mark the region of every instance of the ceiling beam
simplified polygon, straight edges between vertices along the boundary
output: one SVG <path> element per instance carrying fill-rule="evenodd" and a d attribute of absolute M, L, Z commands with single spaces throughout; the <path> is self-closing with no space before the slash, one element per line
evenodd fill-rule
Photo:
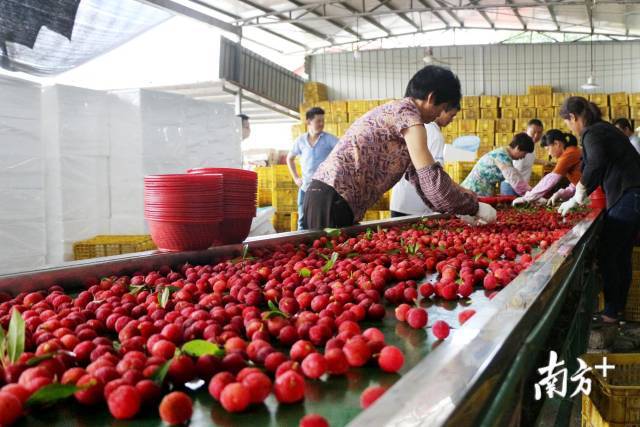
<path fill-rule="evenodd" d="M 345 24 L 329 17 L 326 21 L 357 38 L 358 40 L 362 38 L 357 31 L 351 29 L 348 24 Z M 305 4 L 297 0 L 288 0 L 288 2 L 293 4 L 296 6 L 301 7 L 305 5 Z M 313 14 L 320 17 L 324 16 L 322 13 L 311 9 L 307 10 Z"/>
<path fill-rule="evenodd" d="M 147 3 L 172 11 L 178 14 L 186 16 L 221 29 L 241 37 L 242 31 L 241 27 L 225 22 L 211 16 L 188 7 L 174 0 L 143 0 Z"/>
<path fill-rule="evenodd" d="M 522 17 L 519 11 L 516 7 L 512 6 L 511 9 L 519 21 L 522 26 L 524 30 L 527 30 L 527 25 L 523 18 Z M 506 0 L 506 1 L 508 4 L 513 5 L 513 0 Z"/>
<path fill-rule="evenodd" d="M 481 9 L 477 9 L 479 10 L 476 10 L 485 20 L 490 26 L 493 30 L 495 27 L 495 23 L 490 19 L 485 11 Z M 469 0 L 470 3 L 475 6 L 479 6 L 479 0 Z"/>
<path fill-rule="evenodd" d="M 439 12 L 432 10 L 431 11 L 430 13 L 437 17 L 448 29 L 450 27 L 449 23 L 443 17 Z M 427 0 L 417 0 L 420 4 L 424 6 L 426 8 L 431 9 L 433 8 L 425 1 Z"/>
<path fill-rule="evenodd" d="M 439 0 L 435 0 L 436 3 L 447 12 L 452 19 L 461 27 L 464 27 L 464 23 L 455 12 L 448 8 L 447 6 L 443 1 Z"/>
<path fill-rule="evenodd" d="M 376 20 L 370 17 L 365 15 L 366 16 L 362 16 L 362 19 L 372 25 L 384 32 L 389 36 L 392 32 Z M 360 11 L 349 4 L 345 2 L 341 2 L 340 5 L 350 12 L 359 14 L 365 11 Z"/>
<path fill-rule="evenodd" d="M 299 23 L 291 22 L 291 26 L 292 25 L 324 41 L 328 41 L 333 44 L 333 42 L 328 40 L 329 36 L 314 29 L 308 26 Z M 259 10 L 264 13 L 271 13 L 275 11 L 267 7 L 262 6 L 250 0 L 237 0 L 241 3 Z M 281 20 L 285 20 L 287 19 L 286 15 L 280 14 L 275 14 L 276 17 Z"/>
<path fill-rule="evenodd" d="M 410 19 L 406 13 L 397 13 L 398 17 L 399 17 L 404 21 L 413 27 L 417 30 L 421 29 L 419 25 L 417 25 L 411 18 Z M 388 1 L 378 0 L 382 6 L 383 3 L 389 10 L 396 11 L 398 8 L 394 6 Z"/>
<path fill-rule="evenodd" d="M 229 17 L 235 20 L 241 19 L 241 17 L 232 13 L 211 5 L 201 0 L 190 0 L 191 2 L 207 8 L 213 11 L 218 13 Z M 263 31 L 269 34 L 279 38 L 293 44 L 301 47 L 307 49 L 310 47 L 300 42 L 278 33 L 267 28 L 259 28 Z"/>
<path fill-rule="evenodd" d="M 557 17 L 553 7 L 554 6 L 550 4 L 545 2 L 544 4 L 545 4 L 552 19 L 556 27 L 556 29 L 559 33 L 560 29 L 560 26 L 557 20 Z"/>

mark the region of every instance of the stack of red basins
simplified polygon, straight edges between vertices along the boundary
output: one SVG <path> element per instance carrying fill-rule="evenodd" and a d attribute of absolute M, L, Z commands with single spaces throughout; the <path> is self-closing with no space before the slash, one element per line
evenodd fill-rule
<path fill-rule="evenodd" d="M 197 250 L 205 249 L 220 241 L 220 226 L 224 216 L 223 206 L 224 200 L 223 195 L 224 179 L 222 174 L 193 175 L 188 174 L 146 176 L 144 180 L 144 214 L 149 226 L 152 239 L 159 249 L 174 251 Z"/>
<path fill-rule="evenodd" d="M 241 243 L 248 235 L 250 231 L 252 220 L 256 215 L 257 179 L 257 174 L 252 171 L 230 168 L 195 168 L 188 170 L 188 173 L 203 176 L 210 174 L 222 174 L 224 177 L 224 218 L 220 227 L 220 235 L 223 244 Z"/>

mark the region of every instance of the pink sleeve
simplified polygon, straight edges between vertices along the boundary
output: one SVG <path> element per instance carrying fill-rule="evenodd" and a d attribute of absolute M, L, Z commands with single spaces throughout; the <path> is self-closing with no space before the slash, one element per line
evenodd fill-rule
<path fill-rule="evenodd" d="M 544 176 L 536 186 L 524 195 L 524 199 L 528 201 L 532 201 L 537 200 L 543 197 L 561 180 L 562 177 L 563 176 L 553 172 Z"/>
<path fill-rule="evenodd" d="M 576 188 L 574 184 L 570 184 L 569 186 L 563 189 L 558 191 L 562 200 L 567 200 L 572 197 L 575 193 Z"/>
<path fill-rule="evenodd" d="M 526 193 L 530 188 L 527 182 L 523 180 L 521 175 L 513 166 L 509 165 L 505 165 L 501 167 L 499 167 L 506 181 L 511 185 L 514 190 L 518 195 L 522 195 Z"/>
<path fill-rule="evenodd" d="M 416 171 L 412 164 L 407 171 L 407 177 L 414 185 L 419 195 L 427 205 L 437 212 L 456 214 L 476 215 L 479 206 L 477 196 L 473 193 L 455 184 L 439 163 L 434 164 Z"/>

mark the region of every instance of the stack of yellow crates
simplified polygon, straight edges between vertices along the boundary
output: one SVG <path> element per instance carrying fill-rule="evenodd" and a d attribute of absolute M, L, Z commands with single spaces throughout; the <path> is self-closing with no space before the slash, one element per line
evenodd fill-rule
<path fill-rule="evenodd" d="M 320 101 L 324 101 L 328 100 L 328 89 L 326 85 L 322 83 L 318 82 L 308 82 L 304 84 L 303 91 L 303 99 L 306 104 L 311 104 L 316 103 Z"/>
<path fill-rule="evenodd" d="M 464 180 L 474 167 L 475 162 L 457 161 L 459 162 L 446 162 L 444 168 L 447 173 L 452 179 L 455 182 L 459 184 Z"/>
<path fill-rule="evenodd" d="M 272 205 L 272 176 L 271 167 L 267 166 L 265 167 L 257 167 L 255 170 L 258 176 L 258 195 L 257 199 L 259 207 L 270 206 Z"/>
<path fill-rule="evenodd" d="M 152 250 L 157 248 L 149 235 L 98 235 L 92 238 L 73 243 L 74 260 L 78 260 L 117 255 Z"/>

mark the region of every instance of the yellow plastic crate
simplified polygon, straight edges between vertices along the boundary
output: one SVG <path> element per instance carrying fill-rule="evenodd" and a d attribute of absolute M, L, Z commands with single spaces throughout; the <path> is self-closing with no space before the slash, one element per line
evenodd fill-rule
<path fill-rule="evenodd" d="M 552 97 L 553 105 L 558 107 L 562 106 L 564 102 L 567 98 L 571 96 L 571 93 L 563 93 L 557 92 L 559 93 L 553 93 Z"/>
<path fill-rule="evenodd" d="M 627 301 L 624 313 L 625 320 L 630 321 L 640 321 L 640 271 L 634 270 L 638 264 L 634 264 L 638 255 L 634 248 L 633 258 L 633 269 L 634 268 L 627 298 Z"/>
<path fill-rule="evenodd" d="M 391 212 L 388 210 L 384 210 L 379 212 L 380 218 L 382 220 L 391 218 Z"/>
<path fill-rule="evenodd" d="M 499 147 L 509 145 L 513 138 L 513 132 L 507 132 L 501 133 L 503 132 L 499 133 L 496 133 L 495 136 L 494 142 L 495 146 Z"/>
<path fill-rule="evenodd" d="M 271 165 L 272 179 L 272 189 L 297 189 L 297 186 L 293 180 L 290 173 L 287 165 Z M 298 166 L 298 170 L 300 173 L 300 169 Z"/>
<path fill-rule="evenodd" d="M 476 120 L 481 118 L 481 114 L 480 109 L 476 108 L 472 108 L 474 109 L 463 109 L 462 111 L 462 115 L 463 119 L 468 120 Z"/>
<path fill-rule="evenodd" d="M 518 117 L 520 118 L 524 118 L 528 119 L 535 118 L 537 113 L 536 108 L 532 107 L 523 107 L 518 109 Z"/>
<path fill-rule="evenodd" d="M 501 113 L 502 118 L 509 119 L 514 119 L 518 118 L 518 108 L 502 108 Z"/>
<path fill-rule="evenodd" d="M 497 109 L 498 107 L 498 97 L 496 96 L 481 96 L 480 99 L 480 107 L 483 109 Z"/>
<path fill-rule="evenodd" d="M 607 94 L 603 93 L 594 93 L 589 95 L 589 100 L 597 105 L 601 107 L 605 107 L 608 106 L 608 98 Z"/>
<path fill-rule="evenodd" d="M 475 109 L 480 108 L 480 97 L 476 96 L 466 96 L 462 97 L 461 105 L 463 109 L 467 109 L 471 108 Z"/>
<path fill-rule="evenodd" d="M 640 271 L 640 246 L 637 246 L 633 248 L 632 259 L 632 267 L 634 271 Z"/>
<path fill-rule="evenodd" d="M 478 137 L 480 138 L 480 147 L 483 148 L 488 148 L 492 149 L 494 146 L 495 136 L 494 132 L 488 133 L 481 132 L 483 133 L 478 133 Z"/>
<path fill-rule="evenodd" d="M 628 95 L 628 101 L 629 105 L 635 107 L 640 106 L 640 93 L 631 93 L 629 94 Z"/>
<path fill-rule="evenodd" d="M 482 108 L 481 110 L 480 117 L 483 119 L 491 119 L 493 120 L 499 118 L 499 110 L 496 108 Z"/>
<path fill-rule="evenodd" d="M 500 107 L 503 108 L 508 107 L 513 108 L 517 108 L 517 95 L 502 95 L 500 98 Z"/>
<path fill-rule="evenodd" d="M 476 163 L 474 162 L 446 162 L 445 165 L 445 170 L 454 182 L 458 183 L 462 182 L 471 171 Z"/>
<path fill-rule="evenodd" d="M 459 121 L 459 132 L 462 134 L 476 133 L 476 120 L 472 119 L 464 119 Z"/>
<path fill-rule="evenodd" d="M 630 118 L 631 118 L 635 120 L 640 119 L 640 106 L 633 106 L 631 107 L 630 108 Z"/>
<path fill-rule="evenodd" d="M 260 188 L 259 186 L 257 193 L 257 202 L 259 207 L 270 206 L 272 205 L 272 190 L 269 188 Z"/>
<path fill-rule="evenodd" d="M 304 102 L 308 104 L 315 103 L 322 101 L 326 101 L 328 98 L 328 92 L 327 87 L 325 84 L 318 82 L 306 82 L 303 87 L 303 94 Z"/>
<path fill-rule="evenodd" d="M 552 94 L 537 94 L 539 95 L 535 95 L 535 101 L 536 107 L 552 107 L 553 105 L 553 99 Z"/>
<path fill-rule="evenodd" d="M 272 172 L 270 166 L 255 167 L 255 171 L 257 174 L 258 184 L 258 188 L 271 189 L 272 187 Z"/>
<path fill-rule="evenodd" d="M 373 205 L 369 207 L 369 210 L 381 211 L 382 210 L 389 210 L 390 197 L 390 193 L 389 191 L 385 193 L 384 193 L 382 197 Z"/>
<path fill-rule="evenodd" d="M 568 125 L 567 127 L 565 120 L 560 117 L 555 117 L 552 122 L 553 126 L 553 128 L 561 130 L 565 132 L 569 131 Z"/>
<path fill-rule="evenodd" d="M 365 212 L 363 219 L 363 221 L 376 221 L 380 219 L 380 214 L 378 210 L 374 210 L 370 209 Z"/>
<path fill-rule="evenodd" d="M 344 135 L 351 125 L 348 123 L 338 123 L 337 126 L 337 135 L 338 137 L 342 137 Z"/>
<path fill-rule="evenodd" d="M 98 235 L 92 238 L 76 242 L 73 245 L 74 259 L 77 260 L 116 255 L 138 252 L 156 249 L 156 247 L 149 235 Z"/>
<path fill-rule="evenodd" d="M 347 112 L 345 111 L 333 111 L 331 114 L 331 118 L 330 122 L 337 124 L 342 123 L 347 123 L 349 120 L 349 116 Z M 325 119 L 326 121 L 326 116 Z"/>
<path fill-rule="evenodd" d="M 294 124 L 296 125 L 292 125 L 291 132 L 291 136 L 293 140 L 297 139 L 298 137 L 306 132 L 306 124 Z"/>
<path fill-rule="evenodd" d="M 535 95 L 519 95 L 518 98 L 518 108 L 535 107 Z"/>
<path fill-rule="evenodd" d="M 545 94 L 551 95 L 553 91 L 553 89 L 551 85 L 530 85 L 532 86 L 528 86 L 527 93 L 530 95 L 536 95 Z"/>
<path fill-rule="evenodd" d="M 603 419 L 601 414 L 588 396 L 582 394 L 581 427 L 622 427 L 627 425 L 623 423 L 617 423 L 609 422 Z"/>
<path fill-rule="evenodd" d="M 478 132 L 494 133 L 495 129 L 495 120 L 491 119 L 478 119 L 477 122 L 476 127 Z"/>
<path fill-rule="evenodd" d="M 361 113 L 361 114 L 367 111 L 368 111 L 368 101 L 362 100 L 351 100 L 347 102 L 348 113 L 356 112 Z"/>
<path fill-rule="evenodd" d="M 626 105 L 618 105 L 614 106 L 610 106 L 610 116 L 615 119 L 623 117 L 625 118 L 629 118 L 630 116 L 630 111 L 628 106 Z"/>
<path fill-rule="evenodd" d="M 363 115 L 363 112 L 353 112 L 351 111 L 348 113 L 349 123 L 353 123 Z"/>
<path fill-rule="evenodd" d="M 591 392 L 589 396 L 592 403 L 597 409 L 603 420 L 609 423 L 622 423 L 618 425 L 640 425 L 640 354 L 610 353 L 591 353 L 580 356 L 592 370 L 584 375 L 592 381 Z M 607 364 L 614 365 L 615 369 L 608 371 L 606 379 L 602 375 L 602 371 L 594 369 L 595 364 L 602 364 L 604 355 L 607 357 Z"/>
<path fill-rule="evenodd" d="M 554 117 L 554 108 L 552 107 L 540 107 L 536 108 L 536 117 L 540 119 L 553 119 Z"/>
<path fill-rule="evenodd" d="M 338 130 L 337 125 L 338 124 L 332 123 L 325 123 L 323 131 L 327 133 L 335 136 L 336 135 Z"/>
<path fill-rule="evenodd" d="M 274 189 L 272 193 L 272 200 L 273 206 L 277 212 L 290 212 L 297 211 L 297 203 L 298 191 L 297 187 L 294 189 L 290 189 L 284 188 Z"/>
<path fill-rule="evenodd" d="M 514 124 L 514 123 L 513 119 L 509 119 L 501 118 L 503 119 L 499 119 L 495 120 L 495 132 L 498 133 L 509 133 L 513 132 Z"/>
<path fill-rule="evenodd" d="M 519 118 L 515 120 L 514 125 L 514 132 L 518 133 L 523 132 L 525 132 L 530 118 Z"/>
<path fill-rule="evenodd" d="M 456 118 L 448 125 L 443 129 L 443 133 L 449 132 L 451 133 L 455 133 L 459 132 L 459 127 L 460 121 L 461 119 L 456 116 Z"/>
<path fill-rule="evenodd" d="M 331 101 L 331 104 L 332 112 L 344 112 L 344 113 L 348 112 L 348 110 L 347 101 Z"/>
<path fill-rule="evenodd" d="M 278 232 L 286 232 L 291 231 L 291 219 L 293 212 L 275 212 L 272 218 L 272 222 L 274 229 Z"/>
<path fill-rule="evenodd" d="M 627 93 L 623 92 L 619 92 L 617 93 L 610 93 L 609 96 L 609 103 L 612 107 L 615 106 L 629 106 Z"/>
<path fill-rule="evenodd" d="M 290 230 L 293 231 L 297 231 L 298 229 L 298 212 L 291 212 L 290 225 Z"/>

